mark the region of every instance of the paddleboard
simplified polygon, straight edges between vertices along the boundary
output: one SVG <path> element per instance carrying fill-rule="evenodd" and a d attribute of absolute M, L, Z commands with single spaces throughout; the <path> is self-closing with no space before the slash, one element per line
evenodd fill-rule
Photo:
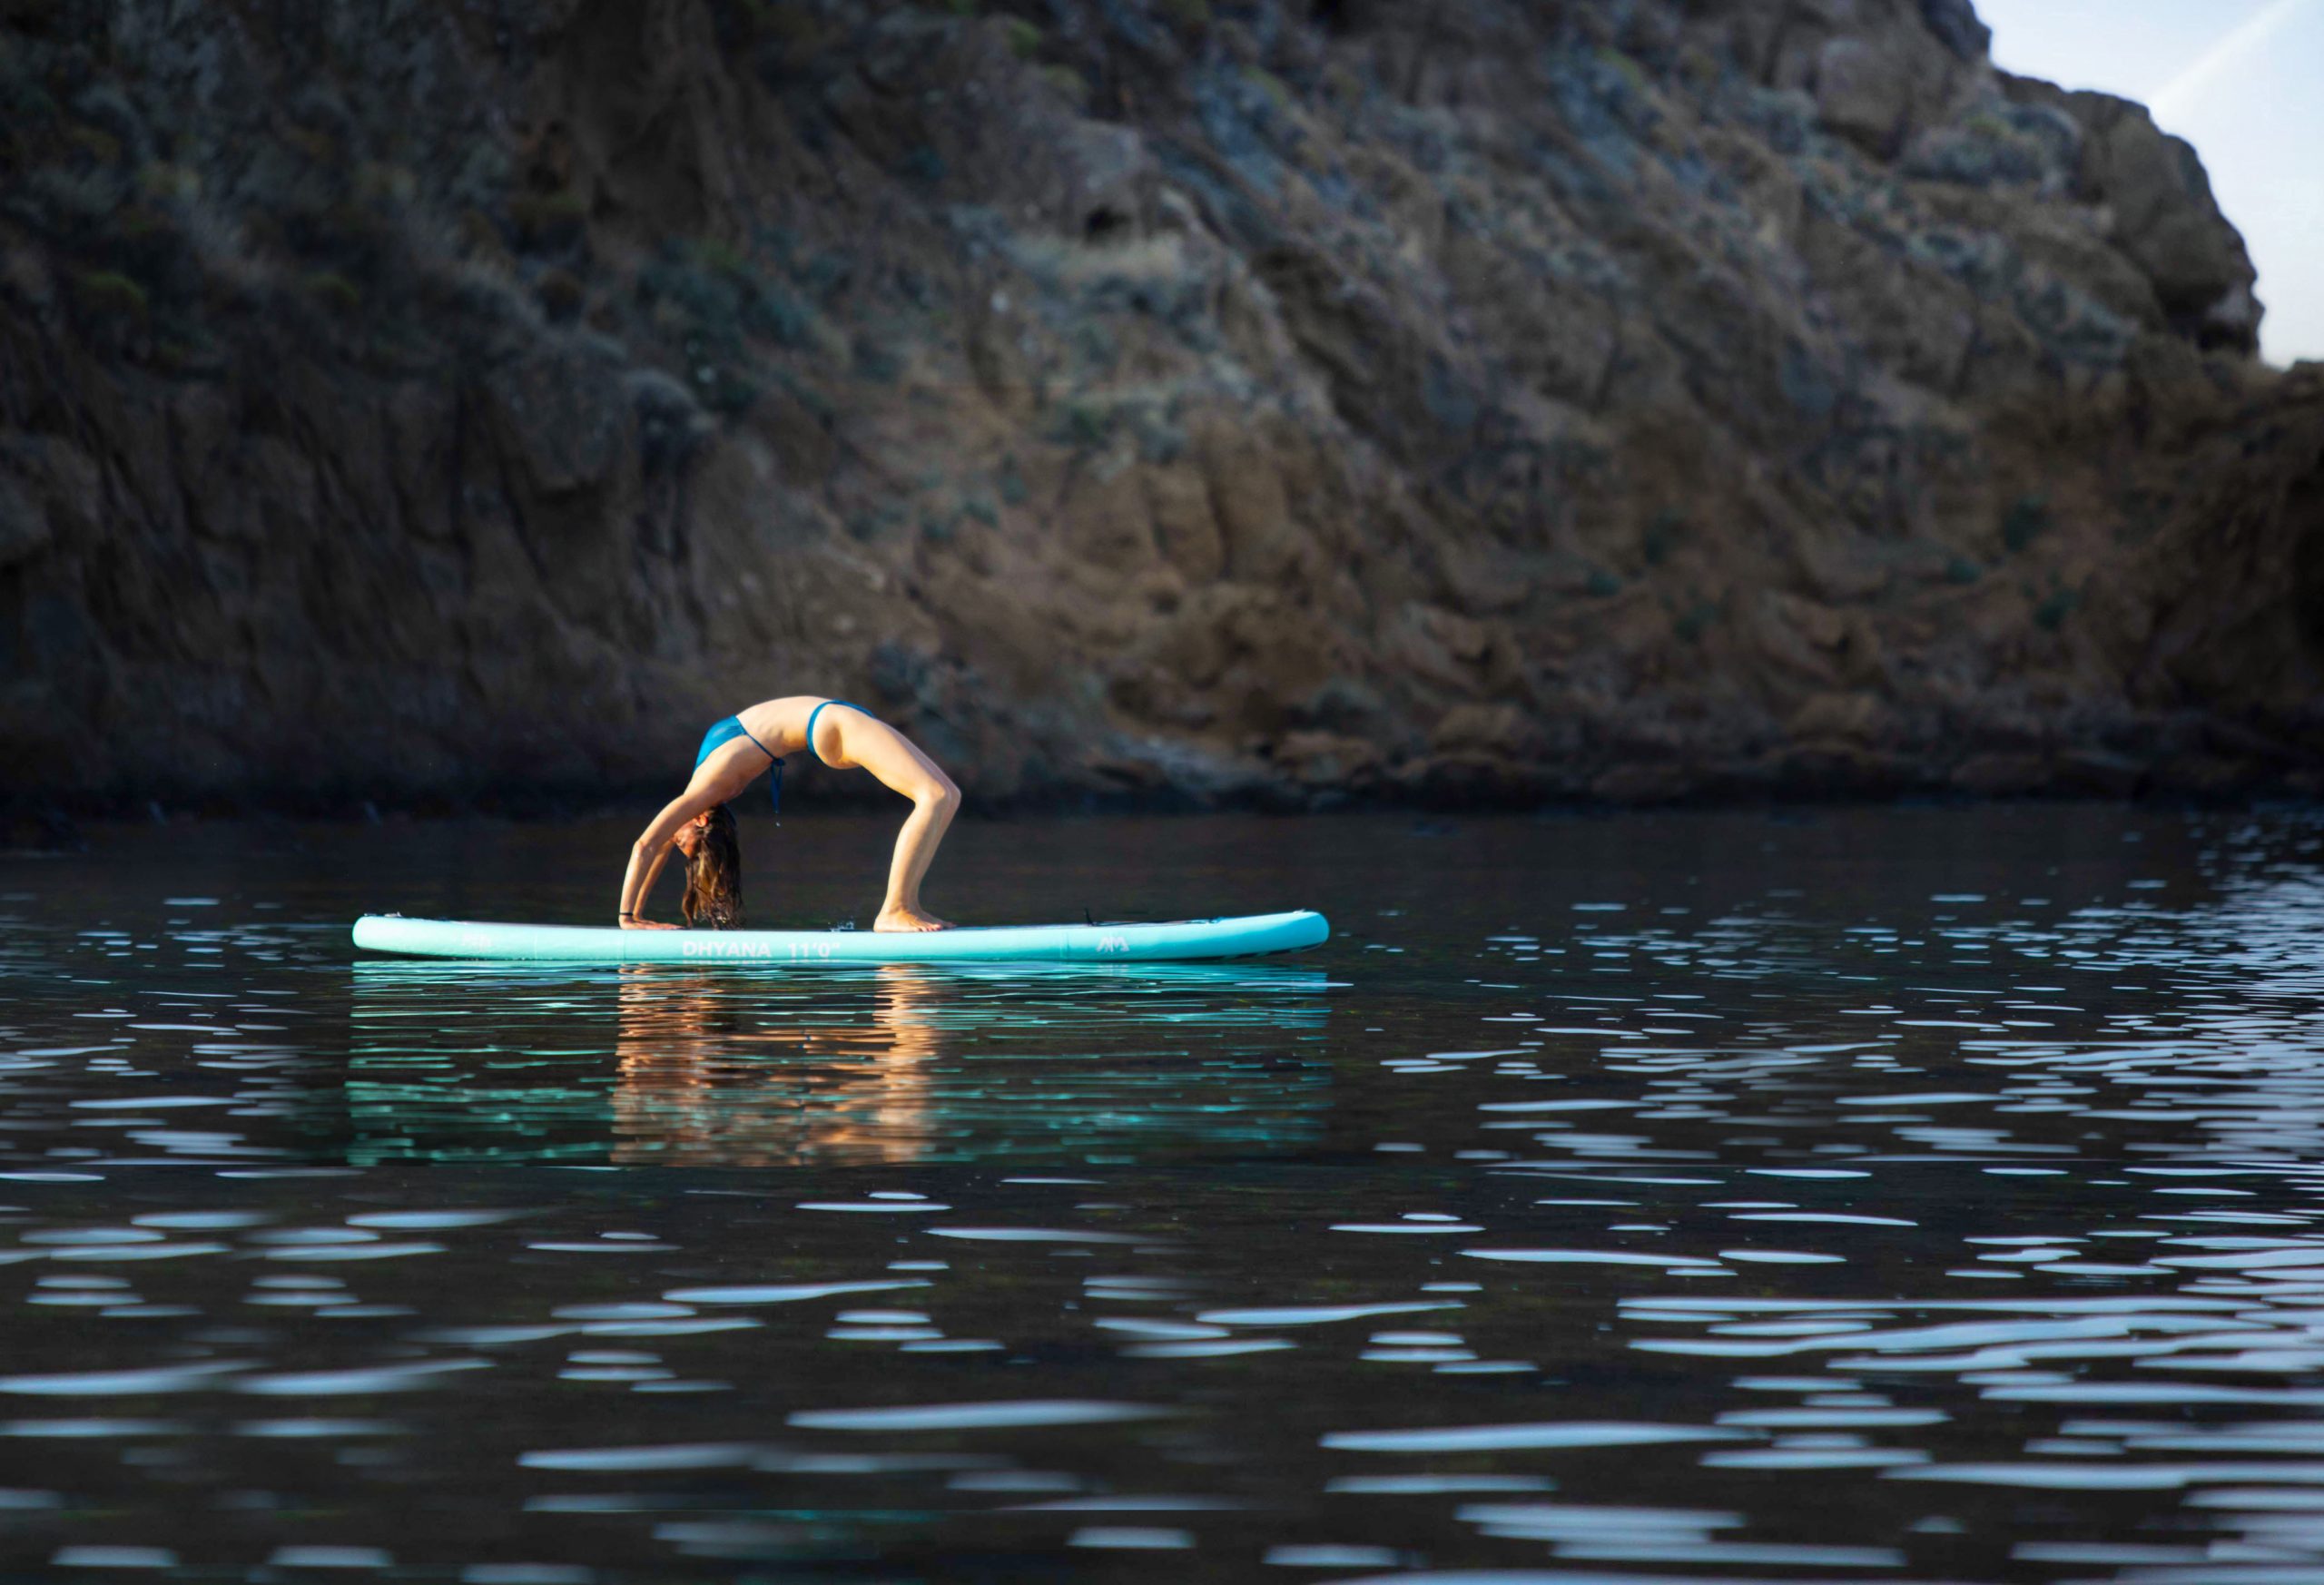
<path fill-rule="evenodd" d="M 353 927 L 353 943 L 364 950 L 428 957 L 517 961 L 733 964 L 889 963 L 970 961 L 1129 963 L 1236 958 L 1295 950 L 1321 944 L 1329 938 L 1327 920 L 1315 911 L 1298 911 L 1274 914 L 1157 923 L 1107 923 L 965 928 L 921 933 L 791 930 L 647 930 L 419 919 L 392 914 L 362 916 Z"/>

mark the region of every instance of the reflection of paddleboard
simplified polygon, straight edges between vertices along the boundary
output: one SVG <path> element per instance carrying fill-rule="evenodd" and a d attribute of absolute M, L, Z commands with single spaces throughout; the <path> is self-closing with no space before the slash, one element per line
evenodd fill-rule
<path fill-rule="evenodd" d="M 962 961 L 1139 962 L 1232 958 L 1300 950 L 1326 940 L 1328 923 L 1318 912 L 1301 911 L 1276 914 L 1171 922 L 963 928 L 921 933 L 787 930 L 636 930 L 364 916 L 354 924 L 353 942 L 366 950 L 447 958 L 542 961 L 734 963 L 850 963 Z"/>

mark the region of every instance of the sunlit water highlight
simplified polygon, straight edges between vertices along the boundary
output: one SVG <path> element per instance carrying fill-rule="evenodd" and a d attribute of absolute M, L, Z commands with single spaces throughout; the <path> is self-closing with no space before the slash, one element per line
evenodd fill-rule
<path fill-rule="evenodd" d="M 2034 809 L 1481 821 L 1215 819 L 965 825 L 946 857 L 937 902 L 974 920 L 1323 907 L 1337 932 L 1324 952 L 1246 964 L 1144 970 L 576 970 L 355 961 L 344 929 L 358 910 L 588 920 L 625 836 L 611 827 L 229 828 L 103 832 L 91 856 L 0 861 L 0 1564 L 11 1577 L 395 1578 L 542 1582 L 675 1579 L 2098 1580 L 2256 1585 L 2324 1576 L 2324 817 Z M 857 906 L 887 832 L 868 821 L 803 817 L 746 830 L 763 921 L 822 923 Z"/>

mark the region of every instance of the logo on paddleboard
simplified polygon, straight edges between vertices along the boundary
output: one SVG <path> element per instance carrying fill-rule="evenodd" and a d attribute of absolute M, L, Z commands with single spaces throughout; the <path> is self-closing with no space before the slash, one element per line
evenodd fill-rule
<path fill-rule="evenodd" d="M 713 958 L 721 959 L 769 959 L 775 955 L 771 945 L 762 942 L 722 941 L 714 940 L 689 940 L 682 944 L 682 957 L 685 959 Z M 795 949 L 792 956 L 799 956 Z"/>

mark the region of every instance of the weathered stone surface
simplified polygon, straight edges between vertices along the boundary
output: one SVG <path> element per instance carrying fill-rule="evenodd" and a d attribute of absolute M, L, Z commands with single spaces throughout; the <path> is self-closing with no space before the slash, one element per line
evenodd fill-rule
<path fill-rule="evenodd" d="M 47 546 L 54 536 L 47 517 L 23 485 L 4 474 L 0 474 L 0 568 L 25 560 Z"/>
<path fill-rule="evenodd" d="M 368 799 L 665 785 L 707 720 L 770 692 L 827 691 L 875 704 L 987 799 L 1089 793 L 1182 801 L 1669 799 L 1913 791 L 2232 793 L 2324 784 L 2324 372 L 2260 368 L 2252 269 L 2191 153 L 2133 104 L 1994 73 L 1969 0 L 1759 0 L 1201 6 L 1135 0 L 958 8 L 843 0 L 512 0 L 489 30 L 451 7 L 189 8 L 168 0 L 58 0 L 0 20 L 0 738 L 13 792 L 118 799 L 186 792 Z"/>

